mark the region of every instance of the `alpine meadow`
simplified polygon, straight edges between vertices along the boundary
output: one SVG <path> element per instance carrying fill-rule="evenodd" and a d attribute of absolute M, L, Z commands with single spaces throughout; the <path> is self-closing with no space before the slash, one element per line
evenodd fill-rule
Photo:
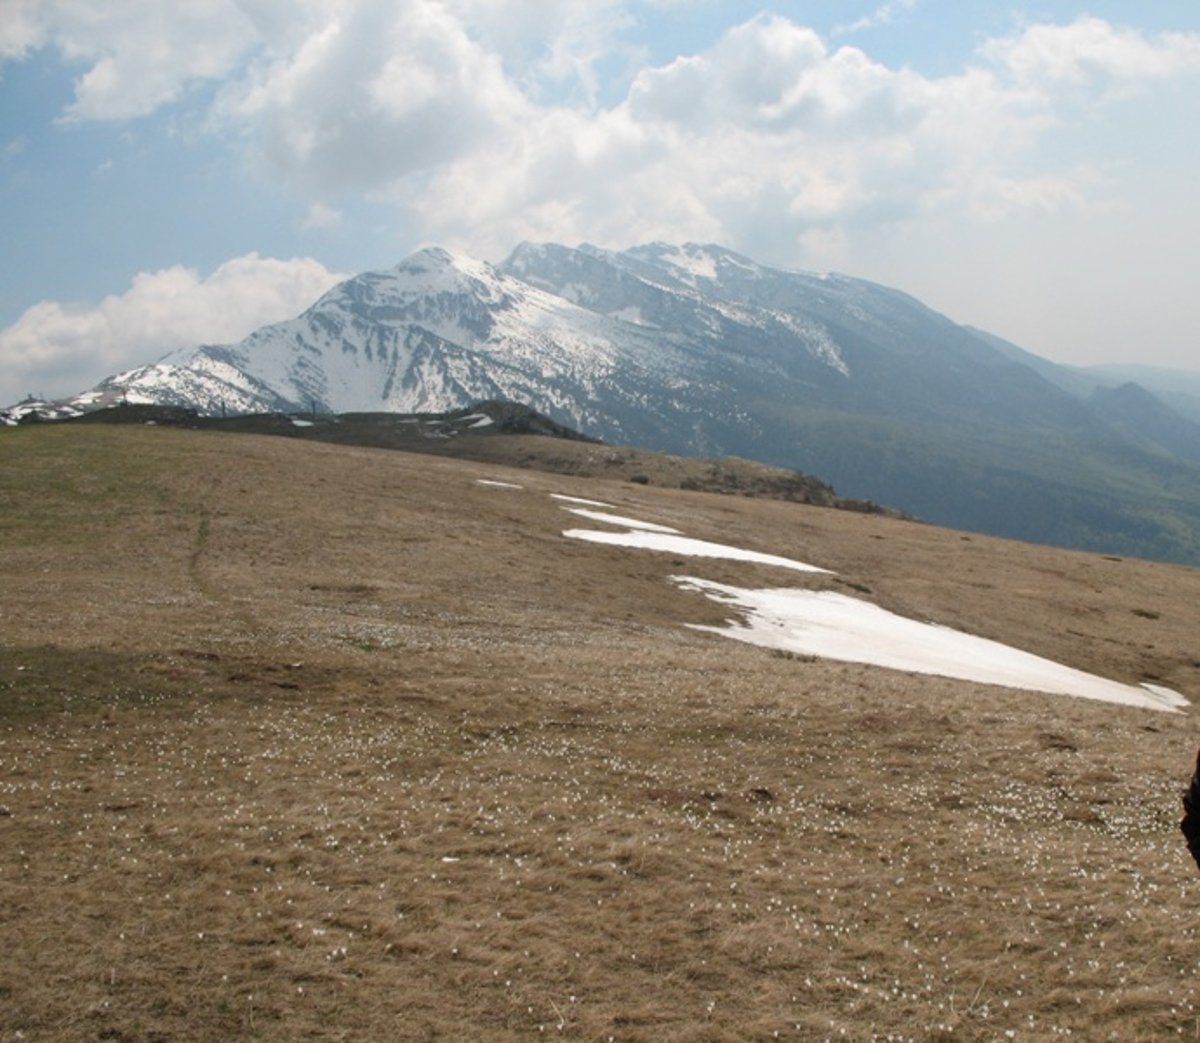
<path fill-rule="evenodd" d="M 1154 1039 L 1196 1033 L 1196 875 L 1177 831 L 1178 791 L 1189 765 L 1190 709 L 1136 707 L 756 647 L 723 634 L 736 611 L 672 580 L 681 575 L 742 588 L 831 591 L 1130 685 L 1197 692 L 1194 620 L 1200 573 L 1184 567 L 1022 544 L 931 527 L 893 514 L 678 488 L 721 467 L 547 436 L 502 434 L 474 419 L 456 439 L 427 439 L 435 454 L 156 424 L 26 424 L 0 432 L 0 512 L 5 580 L 0 678 L 0 945 L 0 1037 L 7 1039 L 621 1039 Z M 624 527 L 622 518 L 743 552 L 742 561 L 589 542 L 563 533 Z M 756 554 L 811 564 L 822 573 L 753 560 Z"/>

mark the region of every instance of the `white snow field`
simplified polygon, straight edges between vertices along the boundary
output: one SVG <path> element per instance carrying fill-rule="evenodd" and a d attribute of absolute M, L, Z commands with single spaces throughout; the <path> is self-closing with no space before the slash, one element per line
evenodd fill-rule
<path fill-rule="evenodd" d="M 662 532 L 645 530 L 617 533 L 578 529 L 563 531 L 565 537 L 599 543 L 642 549 L 646 549 L 686 556 L 744 561 L 777 566 L 801 572 L 828 573 L 825 569 L 788 558 Z"/>
<path fill-rule="evenodd" d="M 598 508 L 614 509 L 613 505 L 603 502 L 562 494 L 552 493 L 550 498 L 560 501 Z"/>
<path fill-rule="evenodd" d="M 1152 684 L 1133 685 L 1106 679 L 997 642 L 946 627 L 906 618 L 871 603 L 836 592 L 788 588 L 757 589 L 743 588 L 689 576 L 672 576 L 679 587 L 741 610 L 745 616 L 723 627 L 690 623 L 689 628 L 793 653 L 1038 692 L 1097 700 L 1165 712 L 1178 712 L 1190 702 L 1175 690 Z M 605 544 L 705 558 L 749 561 L 804 572 L 832 574 L 829 570 L 791 559 L 687 537 L 663 526 L 613 514 L 566 506 L 567 511 L 597 521 L 626 527 L 625 533 L 574 529 L 563 531 L 564 537 Z M 554 500 L 610 506 L 553 493 Z M 480 479 L 481 484 L 507 485 Z"/>
<path fill-rule="evenodd" d="M 981 637 L 899 616 L 867 601 L 830 591 L 807 591 L 783 588 L 760 591 L 684 576 L 673 576 L 679 586 L 745 611 L 744 622 L 732 621 L 728 627 L 705 627 L 694 623 L 694 629 L 789 652 L 958 679 L 1060 695 L 1069 695 L 1174 713 L 1189 702 L 1176 692 L 1155 684 L 1123 684 Z M 690 556 L 756 562 L 809 573 L 827 573 L 827 569 L 778 557 L 663 532 L 647 523 L 592 511 L 567 508 L 577 514 L 630 527 L 630 532 L 610 533 L 568 528 L 564 537 Z"/>
<path fill-rule="evenodd" d="M 1034 691 L 1067 695 L 1177 713 L 1188 701 L 1172 690 L 1152 685 L 1135 686 L 1105 679 L 996 642 L 944 627 L 902 617 L 863 600 L 835 592 L 798 589 L 747 589 L 679 575 L 674 579 L 682 589 L 699 592 L 720 603 L 734 606 L 747 613 L 744 622 L 733 621 L 726 627 L 692 625 L 693 629 L 707 631 L 761 646 L 834 659 Z"/>
<path fill-rule="evenodd" d="M 655 523 L 641 521 L 636 519 L 582 507 L 565 508 L 571 513 L 593 521 L 624 527 L 633 530 L 665 534 L 680 535 L 679 530 Z"/>

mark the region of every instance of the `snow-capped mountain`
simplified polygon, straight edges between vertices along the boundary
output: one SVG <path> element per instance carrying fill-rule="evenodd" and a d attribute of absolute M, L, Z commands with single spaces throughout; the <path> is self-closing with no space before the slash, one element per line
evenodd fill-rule
<path fill-rule="evenodd" d="M 441 410 L 482 398 L 513 398 L 595 435 L 640 435 L 646 423 L 673 432 L 682 416 L 696 419 L 692 435 L 720 449 L 721 439 L 704 435 L 714 423 L 756 433 L 760 426 L 744 403 L 792 389 L 809 402 L 860 396 L 875 384 L 887 358 L 917 345 L 927 352 L 949 339 L 954 353 L 993 354 L 976 337 L 895 291 L 846 277 L 822 277 L 767 268 L 719 247 L 650 245 L 615 254 L 594 248 L 523 244 L 498 267 L 436 247 L 420 251 L 392 269 L 362 274 L 336 286 L 297 318 L 261 328 L 235 345 L 205 345 L 175 352 L 151 364 L 116 375 L 64 405 L 84 410 L 117 399 L 187 405 L 206 413 L 314 409 L 328 412 Z M 657 424 L 650 410 L 668 414 Z M 668 434 L 668 448 L 684 448 Z"/>
<path fill-rule="evenodd" d="M 170 354 L 156 363 L 109 378 L 98 390 L 120 390 L 129 401 L 152 401 L 194 406 L 203 412 L 317 409 L 324 412 L 441 410 L 482 398 L 536 399 L 583 427 L 598 420 L 586 406 L 576 407 L 602 380 L 648 356 L 646 335 L 635 329 L 617 331 L 615 323 L 509 276 L 484 263 L 432 247 L 413 255 L 391 270 L 364 273 L 335 287 L 297 318 L 258 329 L 238 345 L 207 345 Z M 569 394 L 555 389 L 566 381 Z"/>
<path fill-rule="evenodd" d="M 316 409 L 323 412 L 443 410 L 484 398 L 512 398 L 600 438 L 646 440 L 660 448 L 722 451 L 725 444 L 758 436 L 760 425 L 738 402 L 745 394 L 766 395 L 780 382 L 799 378 L 809 384 L 844 381 L 850 372 L 825 324 L 790 310 L 724 292 L 718 273 L 729 273 L 731 285 L 766 270 L 717 247 L 649 248 L 614 254 L 590 248 L 524 245 L 498 267 L 435 247 L 420 251 L 390 270 L 365 273 L 338 285 L 297 318 L 259 329 L 237 345 L 206 345 L 169 354 L 155 363 L 116 375 L 65 406 L 78 409 L 118 400 L 189 405 L 205 413 Z M 674 433 L 682 423 L 689 432 L 686 448 Z"/>
<path fill-rule="evenodd" d="M 845 495 L 871 499 L 945 524 L 1048 542 L 1200 562 L 1200 469 L 1178 447 L 1200 445 L 1200 426 L 1145 396 L 1090 395 L 1098 383 L 1059 378 L 1062 368 L 939 315 L 904 293 L 858 279 L 767 267 L 719 246 L 650 244 L 615 253 L 593 247 L 523 244 L 498 266 L 435 247 L 419 251 L 392 269 L 362 274 L 336 286 L 296 318 L 259 329 L 236 345 L 201 345 L 112 377 L 75 399 L 53 404 L 26 403 L 7 412 L 10 422 L 34 409 L 54 417 L 123 400 L 188 406 L 209 414 L 257 411 L 407 412 L 448 410 L 483 399 L 514 399 L 592 436 L 653 449 L 709 456 L 734 454 L 803 470 L 831 482 Z"/>

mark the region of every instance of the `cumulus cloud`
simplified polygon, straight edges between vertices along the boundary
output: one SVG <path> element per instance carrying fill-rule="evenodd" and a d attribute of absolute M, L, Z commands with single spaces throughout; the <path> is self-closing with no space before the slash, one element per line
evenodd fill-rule
<path fill-rule="evenodd" d="M 326 21 L 295 50 L 257 66 L 244 81 L 228 89 L 218 110 L 227 121 L 255 126 L 262 153 L 276 170 L 320 191 L 373 187 L 440 163 L 482 145 L 501 126 L 528 111 L 525 98 L 504 74 L 499 57 L 480 46 L 442 4 L 429 0 L 363 0 Z"/>
<path fill-rule="evenodd" d="M 20 57 L 43 42 L 45 35 L 45 26 L 42 20 L 40 0 L 9 0 L 4 9 L 4 16 L 0 23 L 0 60 Z"/>
<path fill-rule="evenodd" d="M 752 127 L 768 137 L 784 134 L 798 138 L 842 139 L 881 132 L 906 133 L 921 113 L 906 95 L 910 74 L 892 71 L 870 59 L 859 49 L 847 46 L 831 52 L 817 32 L 777 16 L 762 16 L 732 29 L 707 54 L 678 60 L 665 67 L 643 71 L 634 82 L 627 102 L 634 116 L 654 122 L 668 122 L 688 128 L 693 133 L 732 127 Z"/>
<path fill-rule="evenodd" d="M 603 113 L 551 110 L 509 135 L 465 153 L 432 172 L 417 200 L 417 209 L 434 237 L 452 237 L 458 228 L 483 228 L 498 239 L 523 237 L 584 238 L 615 244 L 638 238 L 713 238 L 778 256 L 814 230 L 834 224 L 900 219 L 933 207 L 958 205 L 976 209 L 1019 206 L 1029 194 L 996 167 L 1000 160 L 1034 139 L 1047 120 L 1045 109 L 988 69 L 935 80 L 888 68 L 853 47 L 830 48 L 816 32 L 778 16 L 760 16 L 732 29 L 708 51 L 640 72 L 623 104 Z M 762 250 L 766 238 L 779 248 Z M 995 199 L 980 198 L 995 186 Z M 1055 198 L 1043 190 L 1038 201 Z"/>
<path fill-rule="evenodd" d="M 545 235 L 620 244 L 647 234 L 673 239 L 708 236 L 748 248 L 773 240 L 779 244 L 838 239 L 828 231 L 948 213 L 989 223 L 1018 212 L 1100 211 L 1110 206 L 1113 183 L 1099 167 L 1075 160 L 1060 168 L 1038 153 L 1048 132 L 1066 120 L 1080 83 L 1097 106 L 1119 94 L 1121 86 L 1193 71 L 1200 34 L 1150 36 L 1086 18 L 1065 26 L 1029 26 L 1020 34 L 985 45 L 977 62 L 956 75 L 933 77 L 876 62 L 855 46 L 832 47 L 816 32 L 778 15 L 761 15 L 731 29 L 709 49 L 638 73 L 622 105 L 597 113 L 551 109 L 430 169 L 419 193 L 404 185 L 431 237 L 446 237 L 482 227 L 493 240 Z"/>
<path fill-rule="evenodd" d="M 533 102 L 566 88 L 566 95 L 594 108 L 599 84 L 598 65 L 620 54 L 633 61 L 637 51 L 624 42 L 624 34 L 637 26 L 636 3 L 617 0 L 444 0 L 446 7 L 470 29 L 473 38 L 500 57 L 506 72 Z M 641 0 L 657 7 L 663 1 Z"/>
<path fill-rule="evenodd" d="M 68 61 L 86 67 L 75 83 L 75 100 L 64 115 L 69 119 L 124 119 L 147 114 L 179 97 L 193 83 L 221 78 L 235 72 L 240 57 L 256 42 L 254 28 L 234 0 L 180 0 L 166 5 L 158 0 L 114 0 L 100 4 L 89 0 L 7 0 L 0 30 L 0 58 L 17 58 L 37 47 L 54 45 Z"/>
<path fill-rule="evenodd" d="M 1064 84 L 1114 86 L 1142 83 L 1200 71 L 1200 33 L 1171 33 L 1147 35 L 1133 29 L 1117 27 L 1097 17 L 1082 17 L 1067 25 L 1042 24 L 1027 26 L 1020 34 L 988 41 L 981 49 L 985 57 L 1003 69 L 1019 83 L 1048 90 Z"/>
<path fill-rule="evenodd" d="M 262 325 L 296 315 L 343 277 L 309 258 L 286 260 L 263 258 L 253 253 L 227 261 L 206 278 L 189 268 L 178 266 L 137 274 L 124 294 L 108 296 L 94 306 L 74 306 L 48 300 L 28 308 L 10 327 L 0 331 L 0 371 L 4 376 L 0 402 L 6 405 L 29 392 L 57 396 L 78 392 L 115 372 L 151 361 L 172 350 L 201 344 L 235 342 Z"/>
<path fill-rule="evenodd" d="M 771 204 L 791 235 L 804 235 L 829 222 L 879 221 L 947 209 L 986 219 L 1024 208 L 1101 206 L 1105 178 L 1084 163 L 1053 170 L 1033 150 L 1080 97 L 1101 104 L 1131 87 L 1200 71 L 1200 34 L 1147 34 L 1087 16 L 1066 24 L 1033 24 L 981 46 L 975 63 L 955 75 L 931 77 L 878 62 L 854 46 L 833 47 L 815 31 L 779 15 L 760 15 L 730 29 L 710 49 L 632 74 L 626 99 L 607 108 L 597 105 L 597 69 L 620 53 L 643 0 L 294 0 L 285 15 L 270 0 L 108 0 L 10 0 L 14 14 L 0 30 L 0 57 L 50 42 L 86 65 L 69 115 L 77 119 L 139 115 L 166 104 L 200 80 L 220 82 L 210 126 L 234 133 L 275 177 L 285 179 L 313 205 L 307 227 L 321 227 L 320 199 L 354 190 L 394 201 L 426 236 L 479 242 L 542 234 L 597 239 L 652 230 L 674 238 L 712 234 L 732 241 Z M 882 2 L 857 28 L 884 24 L 916 6 L 916 0 Z"/>

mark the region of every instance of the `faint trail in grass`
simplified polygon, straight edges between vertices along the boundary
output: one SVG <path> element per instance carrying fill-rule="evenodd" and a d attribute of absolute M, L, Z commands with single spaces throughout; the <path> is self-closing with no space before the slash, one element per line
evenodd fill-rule
<path fill-rule="evenodd" d="M 206 588 L 201 569 L 201 560 L 207 549 L 209 542 L 211 523 L 210 511 L 204 509 L 201 513 L 191 554 L 188 567 L 190 577 L 197 587 L 207 595 L 211 596 L 211 592 Z"/>
<path fill-rule="evenodd" d="M 227 617 L 238 620 L 243 634 L 257 634 L 260 630 L 260 624 L 251 607 L 239 599 L 230 596 L 229 592 L 219 583 L 207 579 L 204 562 L 211 549 L 211 511 L 207 508 L 201 508 L 195 536 L 188 562 L 188 575 L 196 590 L 205 598 L 219 605 L 222 613 Z"/>

